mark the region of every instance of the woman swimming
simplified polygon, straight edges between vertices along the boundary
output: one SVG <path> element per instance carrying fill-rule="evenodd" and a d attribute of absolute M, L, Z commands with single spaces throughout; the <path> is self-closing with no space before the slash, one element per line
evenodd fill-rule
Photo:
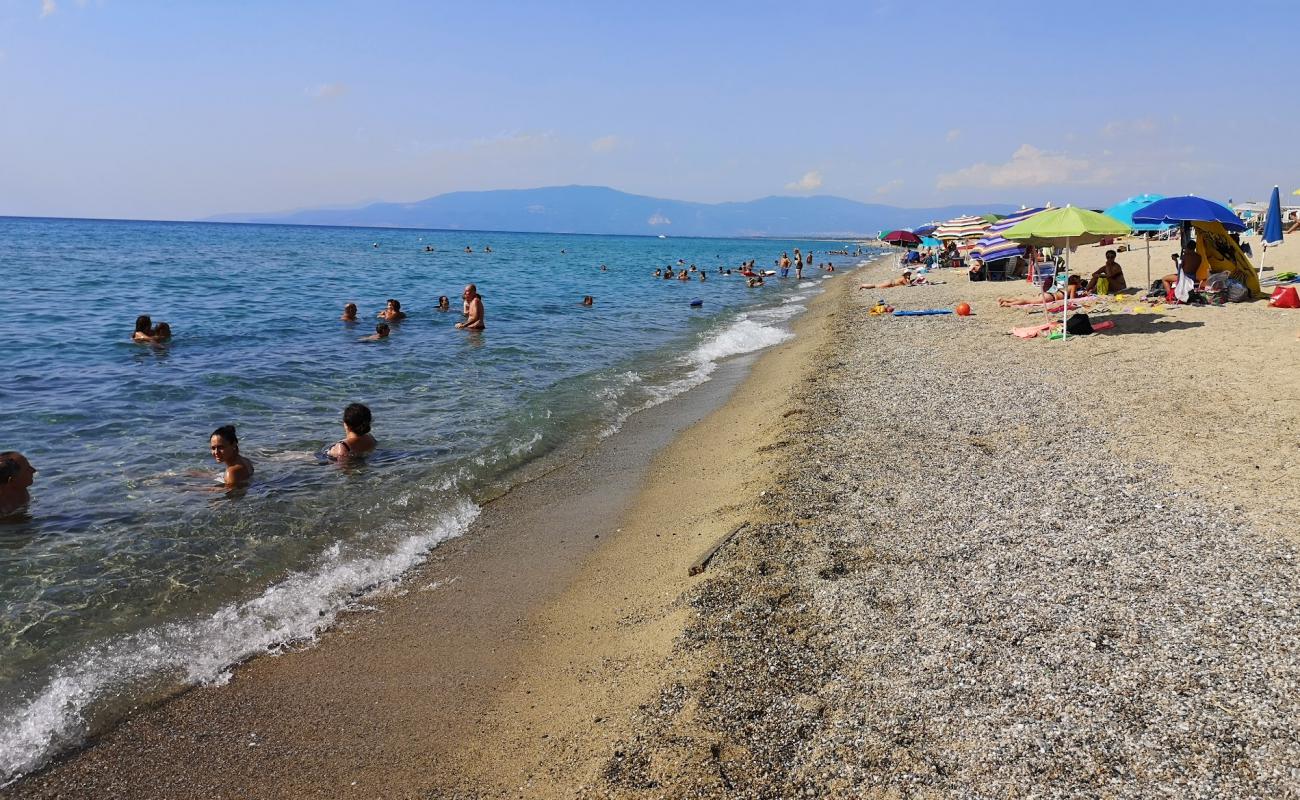
<path fill-rule="evenodd" d="M 139 315 L 135 323 L 135 329 L 132 337 L 133 341 L 142 342 L 147 342 L 152 341 L 152 322 L 150 316 L 146 315 Z"/>
<path fill-rule="evenodd" d="M 347 406 L 343 413 L 343 426 L 346 436 L 328 450 L 328 457 L 338 460 L 349 458 L 357 458 L 368 454 L 376 448 L 376 441 L 371 433 L 372 415 L 368 407 L 359 403 L 354 403 Z"/>
<path fill-rule="evenodd" d="M 215 430 L 210 437 L 210 451 L 214 459 L 225 467 L 221 480 L 227 490 L 247 486 L 253 476 L 254 470 L 252 462 L 240 454 L 236 429 L 234 425 L 224 425 Z"/>
<path fill-rule="evenodd" d="M 448 296 L 443 295 L 438 297 L 437 310 L 441 312 L 446 312 L 450 310 L 450 304 Z"/>

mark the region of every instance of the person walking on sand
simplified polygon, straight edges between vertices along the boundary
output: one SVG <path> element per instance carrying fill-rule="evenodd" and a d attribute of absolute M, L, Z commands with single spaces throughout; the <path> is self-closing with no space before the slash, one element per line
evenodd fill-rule
<path fill-rule="evenodd" d="M 29 489 L 33 484 L 36 470 L 22 453 L 15 451 L 0 452 L 0 516 L 17 514 L 25 509 L 30 501 Z"/>
<path fill-rule="evenodd" d="M 247 486 L 253 476 L 254 470 L 252 462 L 240 454 L 235 425 L 225 425 L 215 429 L 210 438 L 210 451 L 214 459 L 225 468 L 220 479 L 226 489 L 233 489 Z"/>
<path fill-rule="evenodd" d="M 475 284 L 470 284 L 465 287 L 462 297 L 463 297 L 466 319 L 462 322 L 456 324 L 456 328 L 468 330 L 485 330 L 485 312 L 482 297 L 478 293 Z"/>

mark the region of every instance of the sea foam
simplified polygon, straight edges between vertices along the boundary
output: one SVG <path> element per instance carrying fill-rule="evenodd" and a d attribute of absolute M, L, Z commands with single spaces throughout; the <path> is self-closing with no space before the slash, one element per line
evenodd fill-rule
<path fill-rule="evenodd" d="M 355 606 L 361 597 L 394 587 L 404 572 L 423 562 L 431 548 L 464 532 L 480 511 L 475 504 L 463 499 L 454 508 L 416 531 L 399 536 L 384 552 L 363 556 L 346 556 L 337 544 L 325 549 L 314 568 L 288 576 L 249 601 L 226 604 L 211 615 L 191 621 L 167 624 L 113 639 L 83 651 L 78 658 L 57 666 L 51 679 L 33 696 L 0 711 L 0 781 L 11 782 L 59 751 L 78 744 L 88 732 L 90 712 L 98 701 L 115 693 L 126 691 L 160 674 L 186 685 L 225 683 L 231 666 L 257 654 L 274 653 L 289 644 L 311 642 L 334 622 L 341 611 Z"/>

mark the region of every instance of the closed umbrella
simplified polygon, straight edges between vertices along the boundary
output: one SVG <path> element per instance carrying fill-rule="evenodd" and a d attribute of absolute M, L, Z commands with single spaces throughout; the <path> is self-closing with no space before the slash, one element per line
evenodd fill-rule
<path fill-rule="evenodd" d="M 1282 226 L 1280 192 L 1279 187 L 1275 186 L 1272 193 L 1265 219 L 1265 225 L 1263 233 L 1263 248 L 1260 259 L 1260 271 L 1261 279 L 1264 268 L 1263 263 L 1268 247 L 1279 245 L 1283 242 L 1283 230 Z"/>
<path fill-rule="evenodd" d="M 1103 214 L 1080 208 L 1068 206 L 1038 213 L 1022 221 L 1003 232 L 1005 238 L 1037 246 L 1064 246 L 1066 250 L 1066 275 L 1069 271 L 1069 252 L 1071 247 L 1100 241 L 1105 238 L 1131 233 L 1131 226 Z M 1067 290 L 1063 303 L 1062 338 L 1066 338 L 1065 323 L 1069 313 L 1069 299 Z"/>

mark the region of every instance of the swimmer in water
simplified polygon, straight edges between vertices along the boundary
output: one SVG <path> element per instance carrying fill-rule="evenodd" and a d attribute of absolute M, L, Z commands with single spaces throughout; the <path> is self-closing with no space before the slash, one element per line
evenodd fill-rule
<path fill-rule="evenodd" d="M 328 457 L 338 460 L 361 457 L 372 452 L 376 446 L 376 441 L 371 433 L 372 415 L 368 407 L 359 403 L 354 403 L 347 406 L 343 413 L 344 438 L 332 446 L 328 452 Z"/>
<path fill-rule="evenodd" d="M 471 247 L 470 246 L 466 246 L 464 250 L 465 253 L 472 253 L 473 251 Z"/>
<path fill-rule="evenodd" d="M 166 343 L 172 338 L 172 334 L 170 326 L 167 322 L 159 322 L 154 328 L 150 341 L 157 344 Z"/>
<path fill-rule="evenodd" d="M 340 318 L 341 321 L 356 323 L 357 319 L 358 309 L 355 303 L 348 303 L 343 307 L 343 312 Z"/>
<path fill-rule="evenodd" d="M 431 246 L 427 245 L 424 248 L 424 252 L 434 252 L 433 248 Z"/>
<path fill-rule="evenodd" d="M 153 326 L 150 316 L 146 315 L 141 315 L 136 318 L 134 334 L 132 335 L 133 341 L 142 342 L 146 342 L 151 341 L 152 331 Z"/>
<path fill-rule="evenodd" d="M 491 253 L 493 252 L 491 247 L 489 246 L 485 246 L 484 251 L 486 253 Z"/>
<path fill-rule="evenodd" d="M 379 341 L 388 337 L 391 331 L 390 326 L 386 323 L 380 322 L 376 326 L 374 334 L 364 337 L 357 341 L 368 342 Z"/>
<path fill-rule="evenodd" d="M 747 282 L 747 286 L 750 288 L 760 287 L 764 285 L 763 277 L 754 276 L 756 277 L 750 277 Z"/>
<path fill-rule="evenodd" d="M 210 437 L 210 451 L 214 459 L 225 468 L 221 480 L 227 490 L 247 486 L 253 476 L 254 470 L 252 462 L 240 454 L 236 430 L 233 425 L 225 425 L 215 430 Z"/>
<path fill-rule="evenodd" d="M 450 310 L 450 304 L 448 296 L 442 295 L 444 296 L 439 296 L 437 304 L 437 310 L 440 312 L 446 312 Z"/>
<path fill-rule="evenodd" d="M 485 312 L 482 297 L 478 293 L 475 284 L 468 284 L 462 294 L 466 310 L 466 320 L 456 324 L 457 328 L 468 330 L 485 330 Z"/>
<path fill-rule="evenodd" d="M 590 307 L 594 305 L 594 298 L 589 295 L 583 297 L 580 304 L 586 307 Z"/>
<path fill-rule="evenodd" d="M 678 280 L 683 282 L 691 280 L 690 275 L 687 271 L 683 270 L 678 273 Z"/>
<path fill-rule="evenodd" d="M 662 277 L 663 270 L 657 268 L 653 273 L 653 277 L 658 278 Z"/>
<path fill-rule="evenodd" d="M 701 271 L 699 274 L 698 279 L 700 282 L 704 282 L 707 280 L 708 276 L 707 272 Z"/>
<path fill-rule="evenodd" d="M 600 267 L 600 271 L 605 272 L 609 271 L 608 270 L 607 266 L 605 264 L 601 264 Z"/>
<path fill-rule="evenodd" d="M 27 507 L 30 501 L 29 489 L 33 484 L 37 471 L 23 454 L 16 451 L 0 452 L 0 517 L 19 513 Z"/>
<path fill-rule="evenodd" d="M 401 311 L 401 305 L 398 300 L 389 298 L 385 310 L 378 313 L 376 317 L 389 322 L 397 322 L 406 319 L 407 315 Z"/>

